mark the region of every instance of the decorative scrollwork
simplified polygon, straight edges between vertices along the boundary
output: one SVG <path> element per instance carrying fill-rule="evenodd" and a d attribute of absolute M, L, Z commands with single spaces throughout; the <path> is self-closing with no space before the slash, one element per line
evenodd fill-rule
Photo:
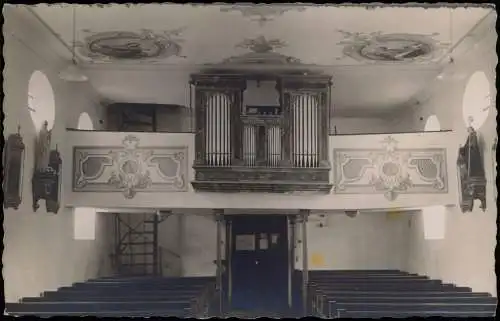
<path fill-rule="evenodd" d="M 134 198 L 137 192 L 157 191 L 168 192 L 187 190 L 186 176 L 186 148 L 169 147 L 165 148 L 145 147 L 139 147 L 140 139 L 133 135 L 127 135 L 122 142 L 122 147 L 75 147 L 74 157 L 75 175 L 73 186 L 73 191 L 120 191 L 128 199 Z M 84 164 L 88 164 L 92 168 L 86 168 Z"/>
<path fill-rule="evenodd" d="M 382 192 L 388 200 L 394 201 L 400 193 L 416 193 L 447 192 L 445 150 L 399 150 L 397 146 L 398 142 L 389 135 L 382 142 L 383 149 L 334 149 L 335 172 L 335 193 L 365 193 Z"/>

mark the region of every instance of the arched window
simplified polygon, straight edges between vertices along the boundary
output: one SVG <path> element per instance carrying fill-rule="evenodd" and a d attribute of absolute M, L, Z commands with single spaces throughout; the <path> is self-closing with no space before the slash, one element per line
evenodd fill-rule
<path fill-rule="evenodd" d="M 441 129 L 440 123 L 436 115 L 432 115 L 428 117 L 424 128 L 424 131 L 440 131 Z"/>
<path fill-rule="evenodd" d="M 470 77 L 465 88 L 462 104 L 463 118 L 466 126 L 472 125 L 473 128 L 477 130 L 483 125 L 487 118 L 492 105 L 492 95 L 490 89 L 490 83 L 485 73 L 481 71 L 477 71 Z"/>
<path fill-rule="evenodd" d="M 78 129 L 81 130 L 93 130 L 94 128 L 93 122 L 92 121 L 90 117 L 87 112 L 82 112 L 79 117 L 78 124 Z"/>
<path fill-rule="evenodd" d="M 73 215 L 74 213 L 74 240 L 95 240 L 96 228 L 96 208 L 86 208 L 80 207 L 78 208 L 74 208 Z"/>
<path fill-rule="evenodd" d="M 42 127 L 44 121 L 47 121 L 49 130 L 53 128 L 55 116 L 55 102 L 54 95 L 51 84 L 45 74 L 40 71 L 34 71 L 29 81 L 28 88 L 28 108 L 36 131 L 38 132 Z"/>
<path fill-rule="evenodd" d="M 424 230 L 424 238 L 427 240 L 440 240 L 445 238 L 446 222 L 446 210 L 444 206 L 430 206 L 422 209 L 423 220 Z"/>

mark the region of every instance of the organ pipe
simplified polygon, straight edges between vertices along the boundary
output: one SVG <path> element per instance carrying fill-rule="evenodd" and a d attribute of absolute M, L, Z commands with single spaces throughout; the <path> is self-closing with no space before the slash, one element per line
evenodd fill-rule
<path fill-rule="evenodd" d="M 272 167 L 278 167 L 281 160 L 281 130 L 279 126 L 275 125 L 267 128 L 267 145 L 268 165 Z"/>
<path fill-rule="evenodd" d="M 292 127 L 292 161 L 295 167 L 318 167 L 319 155 L 318 117 L 319 113 L 318 102 L 316 95 L 308 93 L 306 94 L 293 95 L 291 101 Z"/>
<path fill-rule="evenodd" d="M 194 81 L 196 113 L 196 164 L 217 167 L 241 165 L 248 166 L 287 167 L 314 168 L 328 163 L 328 122 L 330 95 L 327 79 L 319 77 L 317 83 L 314 77 L 305 76 L 303 81 L 301 77 L 281 78 L 277 81 L 276 88 L 280 93 L 279 108 L 269 113 L 267 105 L 257 112 L 246 113 L 248 106 L 243 106 L 243 93 L 246 84 L 237 78 L 219 79 L 207 78 Z"/>
<path fill-rule="evenodd" d="M 230 166 L 232 152 L 231 143 L 231 110 L 230 97 L 224 94 L 218 93 L 210 93 L 206 103 L 206 135 L 205 139 L 206 145 L 205 154 L 206 158 L 205 161 L 207 165 L 216 166 Z"/>
<path fill-rule="evenodd" d="M 256 151 L 257 153 L 256 144 L 256 127 L 252 125 L 246 125 L 244 128 L 243 138 L 244 156 L 244 162 L 246 166 L 256 166 Z"/>

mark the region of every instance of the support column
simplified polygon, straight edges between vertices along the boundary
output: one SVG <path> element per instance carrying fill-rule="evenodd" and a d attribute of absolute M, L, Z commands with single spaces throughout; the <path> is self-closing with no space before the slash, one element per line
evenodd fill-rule
<path fill-rule="evenodd" d="M 289 254 L 288 277 L 288 304 L 290 309 L 294 308 L 293 307 L 293 296 L 294 283 L 294 278 L 293 271 L 294 273 L 295 252 L 294 250 L 296 242 L 295 229 L 295 216 L 289 216 L 288 219 L 289 225 L 288 223 L 289 231 Z"/>
<path fill-rule="evenodd" d="M 299 213 L 302 221 L 302 281 L 302 285 L 303 315 L 306 316 L 308 312 L 308 257 L 307 234 L 307 222 L 310 210 L 300 210 Z"/>
<path fill-rule="evenodd" d="M 226 241 L 225 245 L 226 249 L 225 266 L 226 270 L 227 290 L 227 306 L 230 307 L 232 303 L 232 270 L 231 266 L 232 254 L 232 220 L 226 220 Z"/>
<path fill-rule="evenodd" d="M 222 232 L 223 210 L 214 210 L 214 213 L 217 227 L 216 232 L 216 256 L 217 254 L 216 263 L 217 267 L 216 272 L 216 290 L 218 297 L 219 304 L 218 311 L 219 315 L 223 314 L 223 299 L 222 270 L 223 272 L 222 259 L 221 247 L 222 239 Z"/>
<path fill-rule="evenodd" d="M 178 245 L 177 252 L 180 256 L 179 261 L 179 270 L 180 276 L 184 276 L 184 266 L 183 259 L 182 259 L 185 247 L 185 242 L 186 224 L 185 215 L 183 214 L 179 214 L 177 218 L 178 219 L 177 224 L 178 222 L 177 243 Z"/>
<path fill-rule="evenodd" d="M 160 266 L 163 262 L 159 262 L 158 254 L 159 250 L 158 237 L 158 231 L 159 221 L 160 211 L 157 211 L 153 216 L 153 250 L 153 274 L 156 276 L 160 274 L 160 270 L 161 270 Z"/>

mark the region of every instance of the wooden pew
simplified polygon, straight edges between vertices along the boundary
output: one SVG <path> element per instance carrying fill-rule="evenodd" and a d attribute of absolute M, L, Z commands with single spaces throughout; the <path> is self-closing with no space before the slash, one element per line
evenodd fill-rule
<path fill-rule="evenodd" d="M 385 291 L 377 288 L 360 290 L 343 290 L 318 287 L 311 286 L 309 291 L 310 299 L 311 297 L 309 310 L 313 313 L 325 314 L 329 299 L 330 300 L 334 300 L 340 297 L 353 296 L 361 298 L 366 297 L 382 296 L 397 297 L 431 297 L 436 296 L 438 297 L 445 296 L 449 297 L 454 296 L 463 296 L 492 297 L 486 293 L 474 293 L 468 288 L 455 287 L 451 285 L 447 287 L 442 287 L 434 289 L 400 289 Z"/>
<path fill-rule="evenodd" d="M 320 311 L 330 317 L 338 317 L 339 311 L 364 310 L 375 311 L 381 308 L 387 311 L 410 311 L 407 309 L 415 309 L 415 311 L 431 311 L 443 309 L 445 310 L 453 305 L 455 311 L 464 309 L 469 312 L 474 311 L 491 311 L 496 309 L 497 301 L 495 297 L 447 297 L 445 293 L 443 296 L 425 297 L 374 297 L 352 298 L 338 298 L 328 301 L 328 312 Z"/>
<path fill-rule="evenodd" d="M 116 312 L 120 313 L 136 311 L 173 311 L 178 310 L 184 312 L 193 308 L 193 302 L 190 300 L 178 300 L 176 301 L 152 302 L 102 302 L 41 302 L 19 303 L 6 303 L 6 310 L 9 314 L 18 315 L 23 315 L 27 312 L 34 316 L 38 313 L 81 313 L 81 315 L 85 315 L 89 313 L 97 314 L 102 311 L 109 312 Z"/>
<path fill-rule="evenodd" d="M 388 269 L 376 270 L 377 269 L 369 270 L 343 270 L 339 269 L 341 270 L 315 270 L 308 272 L 312 275 L 321 274 L 347 274 L 351 275 L 356 274 L 364 274 L 362 275 L 371 274 L 408 274 L 410 273 L 404 271 L 392 269 Z"/>
<path fill-rule="evenodd" d="M 445 309 L 437 311 L 421 311 L 417 314 L 412 311 L 386 311 L 382 310 L 372 311 L 366 310 L 344 311 L 339 311 L 337 318 L 372 318 L 374 319 L 379 318 L 409 318 L 418 316 L 419 317 L 431 317 L 435 316 L 453 318 L 470 318 L 474 317 L 483 318 L 490 318 L 495 315 L 495 311 L 466 311 L 444 310 Z"/>
<path fill-rule="evenodd" d="M 329 318 L 339 317 L 343 312 L 358 311 L 393 311 L 394 313 L 405 312 L 413 312 L 415 316 L 419 316 L 421 312 L 428 313 L 438 313 L 442 311 L 453 311 L 466 313 L 473 312 L 492 312 L 496 311 L 496 303 L 447 303 L 443 302 L 421 303 L 401 303 L 397 302 L 385 303 L 373 303 L 369 302 L 357 303 L 348 303 L 332 302 L 332 304 L 329 308 Z M 434 314 L 438 316 L 440 314 Z"/>
<path fill-rule="evenodd" d="M 107 317 L 119 318 L 120 317 L 152 317 L 156 316 L 165 317 L 173 317 L 184 318 L 193 317 L 189 309 L 176 309 L 172 310 L 162 309 L 164 310 L 150 311 L 111 311 L 87 312 L 83 311 L 61 312 L 38 312 L 36 311 L 24 312 L 21 314 L 11 313 L 7 311 L 8 315 L 12 315 L 35 316 L 44 318 L 60 316 L 74 316 L 78 317 L 85 316 L 90 316 L 102 318 Z"/>
<path fill-rule="evenodd" d="M 166 283 L 153 284 L 147 283 L 143 284 L 129 283 L 112 283 L 108 284 L 76 283 L 69 287 L 65 288 L 88 289 L 90 288 L 95 289 L 111 289 L 115 288 L 124 289 L 156 289 L 158 290 L 165 289 L 202 288 L 208 285 L 207 283 L 193 284 L 188 284 L 176 283 L 172 284 Z"/>
<path fill-rule="evenodd" d="M 61 289 L 57 291 L 47 291 L 43 293 L 43 297 L 62 297 L 60 296 L 68 297 L 91 296 L 127 296 L 131 295 L 138 296 L 153 296 L 172 295 L 177 294 L 181 295 L 186 294 L 190 294 L 195 295 L 202 292 L 204 288 L 186 289 L 176 289 L 154 290 L 121 291 L 118 289 L 107 290 L 93 289 L 88 289 L 82 290 L 71 288 Z"/>
<path fill-rule="evenodd" d="M 175 278 L 158 277 L 154 278 L 132 279 L 122 278 L 124 279 L 94 279 L 83 282 L 75 283 L 78 284 L 91 284 L 95 285 L 110 284 L 204 284 L 212 282 L 215 282 L 215 278 Z"/>
<path fill-rule="evenodd" d="M 394 283 L 390 282 L 384 283 L 317 283 L 311 283 L 311 286 L 321 290 L 378 290 L 382 291 L 393 290 L 395 291 L 408 289 L 418 291 L 416 290 L 437 289 L 443 289 L 450 290 L 457 289 L 462 290 L 466 290 L 469 288 L 461 287 L 457 287 L 451 284 L 443 284 L 439 281 L 430 281 L 426 282 L 410 282 Z"/>
<path fill-rule="evenodd" d="M 36 302 L 69 302 L 73 301 L 82 302 L 133 302 L 137 301 L 148 302 L 161 302 L 167 300 L 195 300 L 200 293 L 180 293 L 182 294 L 175 293 L 159 295 L 137 295 L 135 292 L 128 295 L 115 295 L 111 297 L 104 295 L 71 295 L 73 296 L 58 295 L 24 298 L 20 301 L 23 303 Z"/>

